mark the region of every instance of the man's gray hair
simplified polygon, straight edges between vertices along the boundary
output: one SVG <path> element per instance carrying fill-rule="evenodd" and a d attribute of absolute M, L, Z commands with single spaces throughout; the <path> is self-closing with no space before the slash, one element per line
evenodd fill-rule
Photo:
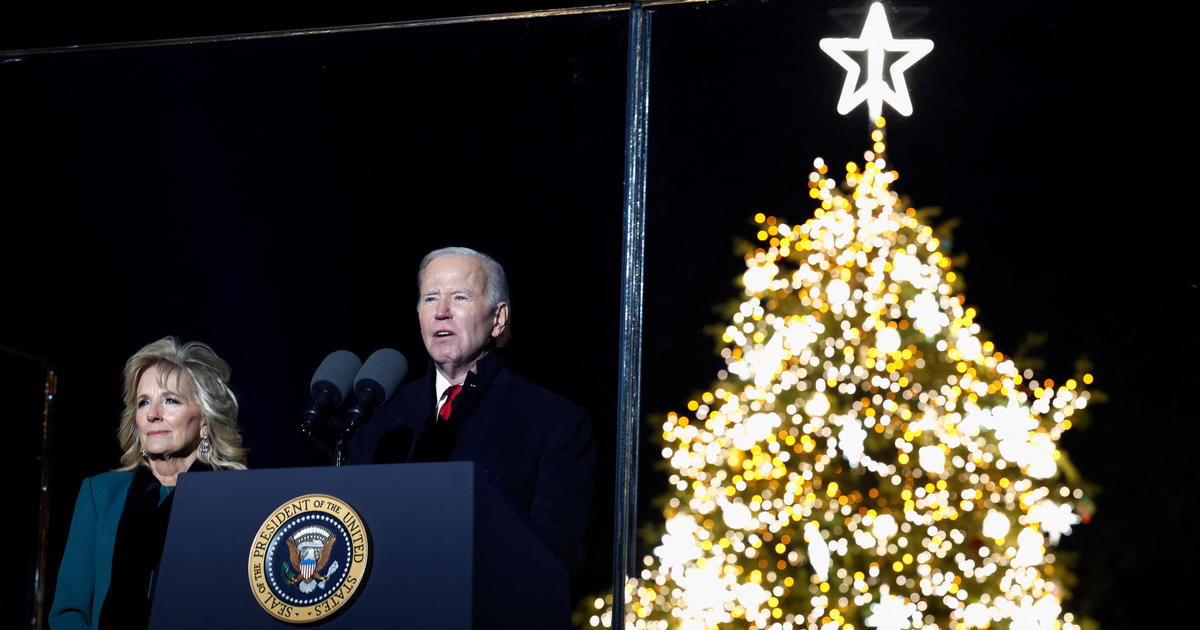
<path fill-rule="evenodd" d="M 493 310 L 500 302 L 510 303 L 507 279 L 504 269 L 495 259 L 484 253 L 465 247 L 447 247 L 432 251 L 424 257 L 420 264 L 417 281 L 418 281 L 418 292 L 423 281 L 423 276 L 427 267 L 432 261 L 440 258 L 461 256 L 477 258 L 484 263 L 487 274 L 487 296 Z"/>
<path fill-rule="evenodd" d="M 506 273 L 503 268 L 495 259 L 488 255 L 469 248 L 461 247 L 447 247 L 432 251 L 424 257 L 419 266 L 417 282 L 419 292 L 422 285 L 424 272 L 429 264 L 434 260 L 446 257 L 473 257 L 483 262 L 486 272 L 486 293 L 493 313 L 500 302 L 508 303 L 508 318 L 504 329 L 496 340 L 496 347 L 504 347 L 511 339 L 511 322 L 512 312 Z M 420 296 L 418 296 L 418 306 L 420 303 Z"/>

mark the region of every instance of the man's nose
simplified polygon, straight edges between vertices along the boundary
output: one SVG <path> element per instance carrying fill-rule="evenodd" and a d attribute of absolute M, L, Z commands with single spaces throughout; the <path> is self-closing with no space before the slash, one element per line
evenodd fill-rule
<path fill-rule="evenodd" d="M 435 316 L 440 319 L 444 319 L 450 317 L 450 311 L 448 302 L 444 301 L 438 301 L 435 312 Z"/>

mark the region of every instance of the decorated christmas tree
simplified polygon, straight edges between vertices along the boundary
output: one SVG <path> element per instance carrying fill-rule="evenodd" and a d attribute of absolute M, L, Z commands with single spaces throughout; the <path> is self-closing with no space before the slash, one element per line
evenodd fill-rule
<path fill-rule="evenodd" d="M 799 225 L 757 214 L 757 241 L 745 255 L 744 295 L 720 335 L 725 366 L 683 412 L 667 414 L 659 426 L 662 456 L 669 467 L 669 492 L 654 549 L 625 593 L 626 628 L 1079 628 L 1071 613 L 1062 611 L 1066 575 L 1053 547 L 1080 521 L 1081 483 L 1058 444 L 1063 433 L 1078 423 L 1090 397 L 1083 387 L 1092 381 L 1089 374 L 1058 383 L 1022 368 L 992 344 L 976 322 L 976 309 L 967 306 L 956 266 L 931 226 L 891 188 L 899 175 L 885 160 L 883 101 L 895 103 L 897 92 L 842 92 L 872 105 L 871 149 L 862 164 L 849 163 L 839 183 L 819 157 L 809 178 L 813 217 Z M 609 601 L 590 601 L 589 625 L 613 626 Z M 824 40 L 822 49 L 867 39 L 875 7 L 860 40 Z"/>

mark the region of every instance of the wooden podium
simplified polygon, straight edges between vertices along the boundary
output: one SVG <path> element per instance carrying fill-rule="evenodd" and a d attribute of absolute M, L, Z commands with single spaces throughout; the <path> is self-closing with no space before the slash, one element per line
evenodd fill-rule
<path fill-rule="evenodd" d="M 150 628 L 210 630 L 214 627 L 247 628 L 280 628 L 318 625 L 322 628 L 413 628 L 425 630 L 483 628 L 566 628 L 569 624 L 569 580 L 566 566 L 520 512 L 477 464 L 468 461 L 447 463 L 322 467 L 193 473 L 180 476 L 152 605 Z M 276 509 L 295 498 L 314 494 L 334 496 L 358 512 L 367 533 L 369 556 L 359 589 L 333 614 L 311 619 L 313 623 L 291 623 L 275 618 L 260 605 L 247 573 L 252 548 Z"/>

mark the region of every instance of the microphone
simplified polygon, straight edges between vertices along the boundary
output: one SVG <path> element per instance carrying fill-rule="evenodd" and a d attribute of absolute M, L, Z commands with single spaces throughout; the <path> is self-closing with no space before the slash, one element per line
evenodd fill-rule
<path fill-rule="evenodd" d="M 328 415 L 330 411 L 337 408 L 348 398 L 355 376 L 361 368 L 363 364 L 359 357 L 350 351 L 341 350 L 328 354 L 316 370 L 310 383 L 311 404 L 304 412 L 299 429 L 302 435 L 311 439 L 314 430 Z"/>
<path fill-rule="evenodd" d="M 354 380 L 354 390 L 357 402 L 347 410 L 343 432 L 348 435 L 369 420 L 375 408 L 387 402 L 398 388 L 408 369 L 408 362 L 400 352 L 389 348 L 383 348 L 373 353 L 362 366 Z"/>

